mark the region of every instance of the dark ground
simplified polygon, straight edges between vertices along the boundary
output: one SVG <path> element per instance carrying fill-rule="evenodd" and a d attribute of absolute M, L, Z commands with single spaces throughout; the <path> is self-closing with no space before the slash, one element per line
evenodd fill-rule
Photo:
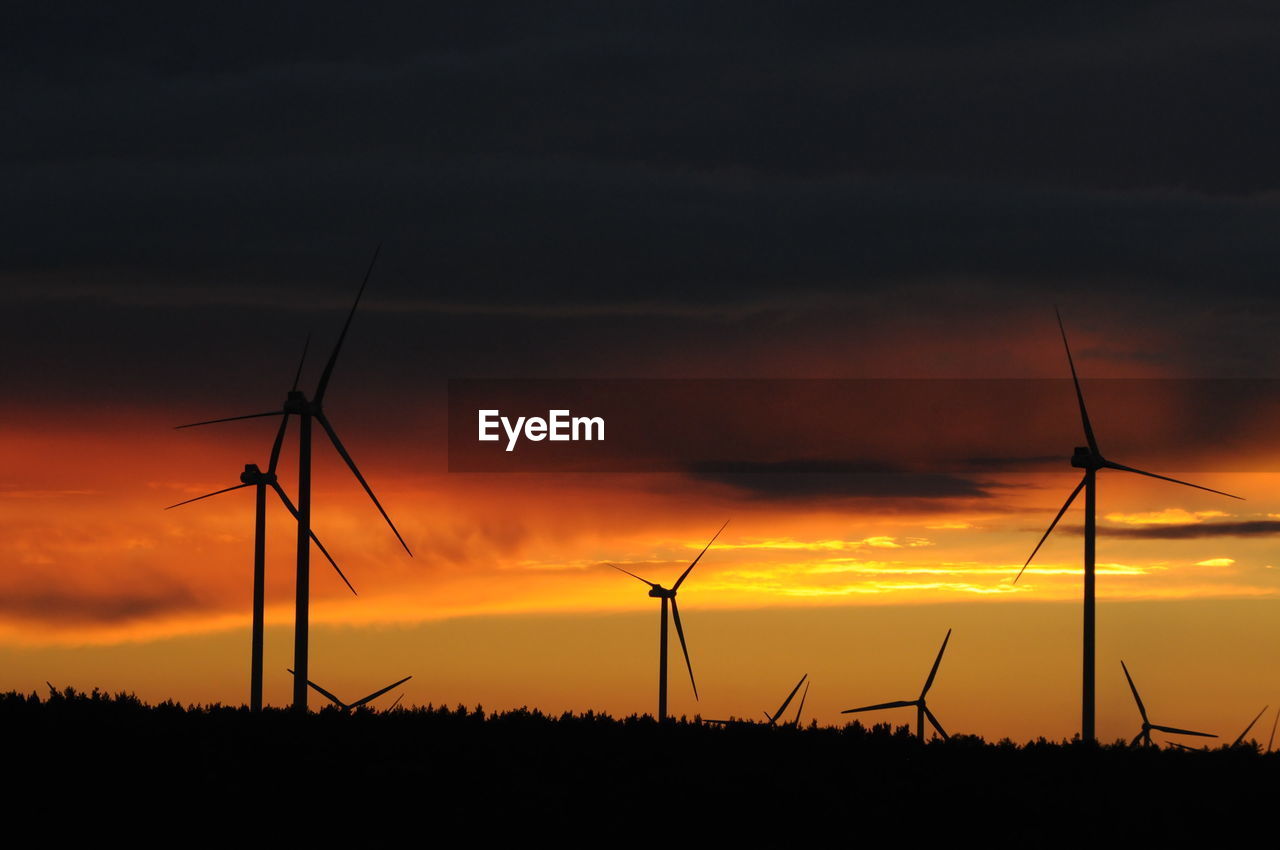
<path fill-rule="evenodd" d="M 525 710 L 488 714 L 478 709 L 423 708 L 344 715 L 330 708 L 301 718 L 281 709 L 253 716 L 244 708 L 144 704 L 132 696 L 66 691 L 52 696 L 0 694 L 0 727 L 9 774 L 19 779 L 4 796 L 13 818 L 33 817 L 56 833 L 129 834 L 171 842 L 248 830 L 254 842 L 292 835 L 281 831 L 301 811 L 300 835 L 364 843 L 402 837 L 435 843 L 435 826 L 462 827 L 467 843 L 508 835 L 576 843 L 631 843 L 651 829 L 688 839 L 703 835 L 720 842 L 737 835 L 755 843 L 777 833 L 828 845 L 831 826 L 852 844 L 891 834 L 910 845 L 925 834 L 1043 846 L 1073 835 L 1107 841 L 1122 836 L 1183 839 L 1206 834 L 1224 842 L 1231 831 L 1272 821 L 1280 783 L 1280 753 L 1263 754 L 1250 746 L 1194 752 L 1046 742 L 988 744 L 975 736 L 919 744 L 905 726 L 777 728 L 749 725 L 722 727 L 684 720 L 660 726 L 649 717 L 616 719 L 592 713 L 552 717 Z"/>

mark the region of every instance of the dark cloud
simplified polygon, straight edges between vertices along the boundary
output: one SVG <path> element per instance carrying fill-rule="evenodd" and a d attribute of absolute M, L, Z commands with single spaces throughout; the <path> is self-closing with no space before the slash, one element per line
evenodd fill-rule
<path fill-rule="evenodd" d="M 1105 536 L 1140 539 L 1193 539 L 1223 537 L 1260 537 L 1280 535 L 1280 521 L 1266 520 L 1249 520 L 1251 521 L 1156 525 L 1126 528 L 1106 526 L 1099 528 L 1099 533 Z M 1073 527 L 1071 533 L 1082 534 L 1082 527 Z"/>
<path fill-rule="evenodd" d="M 748 499 L 781 502 L 823 502 L 847 500 L 873 499 L 907 506 L 918 502 L 954 499 L 985 499 L 991 496 L 992 484 L 957 475 L 888 471 L 873 466 L 835 461 L 799 460 L 776 463 L 713 463 L 692 466 L 687 474 L 696 481 L 726 486 L 740 496 Z"/>
<path fill-rule="evenodd" d="M 9 620 L 43 625 L 76 626 L 115 626 L 157 618 L 201 611 L 210 605 L 188 589 L 170 584 L 144 590 L 116 590 L 109 593 L 71 587 L 27 587 L 7 588 L 0 596 L 0 617 Z"/>
<path fill-rule="evenodd" d="M 6 33 L 3 52 L 9 132 L 0 141 L 8 215 L 0 271 L 68 285 L 335 289 L 374 239 L 398 244 L 401 261 L 386 290 L 403 299 L 424 289 L 450 303 L 703 303 L 756 298 L 782 288 L 838 293 L 956 275 L 1069 282 L 1075 286 L 1216 287 L 1257 293 L 1274 268 L 1280 164 L 1271 152 L 1277 124 L 1268 96 L 1280 76 L 1272 57 L 1275 10 L 1194 3 L 1023 9 L 1009 3 L 908 3 L 891 11 L 839 3 L 688 3 L 573 5 L 555 11 L 508 2 L 443 9 L 436 4 L 219 6 L 216 14 L 148 4 L 25 12 Z"/>

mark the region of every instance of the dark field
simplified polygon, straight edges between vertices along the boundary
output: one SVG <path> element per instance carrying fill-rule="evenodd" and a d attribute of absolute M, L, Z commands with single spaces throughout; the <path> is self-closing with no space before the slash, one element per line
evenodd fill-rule
<path fill-rule="evenodd" d="M 905 726 L 774 728 L 756 725 L 721 727 L 685 719 L 660 726 L 648 717 L 615 718 L 591 713 L 553 717 L 526 710 L 492 713 L 460 707 L 341 712 L 329 708 L 303 717 L 272 708 L 255 717 L 242 707 L 145 705 L 133 696 L 67 692 L 48 696 L 0 694 L 0 723 L 10 775 L 23 777 L 5 797 L 14 813 L 56 812 L 58 829 L 116 829 L 127 811 L 131 831 L 199 823 L 210 835 L 244 828 L 271 833 L 293 823 L 302 835 L 333 838 L 388 837 L 416 824 L 451 824 L 482 835 L 523 831 L 581 841 L 628 840 L 634 830 L 687 828 L 724 837 L 828 825 L 851 830 L 900 830 L 905 841 L 927 833 L 1022 839 L 1035 847 L 1068 835 L 1174 837 L 1227 831 L 1272 820 L 1280 784 L 1280 755 L 1246 745 L 1196 752 L 1046 742 L 992 744 L 968 736 L 920 744 Z"/>

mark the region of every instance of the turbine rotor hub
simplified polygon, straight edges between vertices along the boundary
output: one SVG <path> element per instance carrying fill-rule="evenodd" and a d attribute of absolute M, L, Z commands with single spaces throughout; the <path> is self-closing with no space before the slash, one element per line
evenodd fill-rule
<path fill-rule="evenodd" d="M 1095 452 L 1085 445 L 1084 447 L 1076 447 L 1070 462 L 1073 467 L 1089 470 L 1098 470 L 1105 466 L 1105 460 L 1099 453 Z"/>

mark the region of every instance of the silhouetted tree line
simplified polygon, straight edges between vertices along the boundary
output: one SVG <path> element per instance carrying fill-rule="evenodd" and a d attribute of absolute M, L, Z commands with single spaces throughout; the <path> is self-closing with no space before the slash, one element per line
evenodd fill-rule
<path fill-rule="evenodd" d="M 1251 805 L 1271 803 L 1280 787 L 1280 756 L 1249 745 L 1196 752 L 1047 741 L 989 743 L 971 735 L 920 743 L 906 725 L 775 727 L 746 723 L 721 726 L 683 718 L 661 725 L 648 716 L 619 717 L 593 712 L 552 715 L 530 708 L 488 713 L 482 708 L 431 706 L 343 713 L 327 708 L 301 717 L 285 709 L 266 709 L 257 717 L 242 707 L 145 703 L 130 693 L 78 692 L 69 688 L 47 694 L 0 693 L 0 730 L 11 775 L 19 779 L 16 806 L 25 794 L 77 800 L 109 810 L 145 808 L 157 817 L 214 817 L 213 827 L 253 810 L 257 818 L 279 818 L 300 798 L 315 811 L 309 829 L 360 832 L 349 818 L 374 814 L 462 823 L 478 829 L 502 829 L 518 823 L 563 829 L 616 828 L 673 805 L 704 826 L 735 833 L 754 826 L 783 826 L 791 819 L 893 822 L 930 832 L 975 818 L 992 819 L 1001 834 L 1035 837 L 1083 829 L 1081 818 L 1120 818 L 1113 830 L 1184 835 L 1198 823 L 1237 818 Z"/>

